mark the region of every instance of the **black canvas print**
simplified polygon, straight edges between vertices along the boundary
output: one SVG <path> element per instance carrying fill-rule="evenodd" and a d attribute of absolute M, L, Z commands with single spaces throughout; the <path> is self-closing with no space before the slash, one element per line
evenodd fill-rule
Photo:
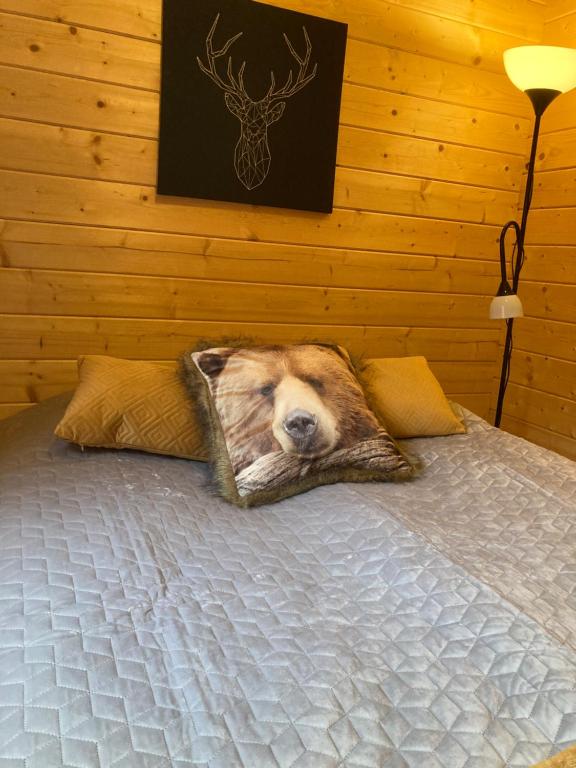
<path fill-rule="evenodd" d="M 163 0 L 162 77 L 158 193 L 326 212 L 332 211 L 338 128 L 347 29 L 347 25 L 246 0 Z"/>

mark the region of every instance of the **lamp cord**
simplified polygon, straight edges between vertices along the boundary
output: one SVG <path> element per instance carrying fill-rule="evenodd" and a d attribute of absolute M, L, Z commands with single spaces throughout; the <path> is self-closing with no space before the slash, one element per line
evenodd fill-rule
<path fill-rule="evenodd" d="M 513 319 L 507 319 L 507 337 L 506 348 L 507 354 L 505 354 L 506 363 L 505 378 L 504 388 L 506 389 L 509 380 L 511 367 L 511 359 L 513 348 Z"/>

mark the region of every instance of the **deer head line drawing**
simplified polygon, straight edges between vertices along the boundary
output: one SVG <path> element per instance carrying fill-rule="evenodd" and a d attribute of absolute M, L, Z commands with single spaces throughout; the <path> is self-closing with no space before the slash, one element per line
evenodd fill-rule
<path fill-rule="evenodd" d="M 271 70 L 271 84 L 265 96 L 259 100 L 254 100 L 248 95 L 244 82 L 245 60 L 235 76 L 233 70 L 232 57 L 228 56 L 226 80 L 218 73 L 216 66 L 217 61 L 226 55 L 233 44 L 242 36 L 242 31 L 231 37 L 220 49 L 214 49 L 213 39 L 220 16 L 218 12 L 206 39 L 206 64 L 197 56 L 197 62 L 201 71 L 211 79 L 224 93 L 225 104 L 230 112 L 240 121 L 241 131 L 234 153 L 234 165 L 238 179 L 249 191 L 261 185 L 267 177 L 272 162 L 268 140 L 268 127 L 282 117 L 288 99 L 307 86 L 316 76 L 318 67 L 317 62 L 309 73 L 312 46 L 306 28 L 303 27 L 306 49 L 304 56 L 300 57 L 284 32 L 283 36 L 291 54 L 300 67 L 295 78 L 291 69 L 285 84 L 277 90 L 274 72 Z"/>

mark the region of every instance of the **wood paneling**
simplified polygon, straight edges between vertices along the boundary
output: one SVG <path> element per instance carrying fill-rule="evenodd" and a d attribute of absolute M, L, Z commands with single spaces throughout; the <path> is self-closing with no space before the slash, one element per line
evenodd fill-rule
<path fill-rule="evenodd" d="M 0 361 L 0 399 L 8 401 L 35 403 L 53 395 L 72 390 L 77 385 L 77 362 L 69 360 L 22 360 L 18 361 Z M 471 398 L 475 397 L 474 387 L 479 387 L 482 380 L 490 376 L 492 371 L 491 363 L 468 362 L 456 366 L 452 363 L 431 362 L 430 367 L 448 394 L 467 392 Z M 173 360 L 154 360 L 153 362 L 170 366 L 177 365 Z"/>
<path fill-rule="evenodd" d="M 511 380 L 522 386 L 532 388 L 550 394 L 569 399 L 576 400 L 576 362 L 552 357 L 545 355 L 527 352 L 517 349 L 513 358 L 511 374 Z"/>
<path fill-rule="evenodd" d="M 563 169 L 540 173 L 536 175 L 534 193 L 533 208 L 529 227 L 533 224 L 533 214 L 540 215 L 537 209 L 561 209 L 566 207 L 573 210 L 576 206 L 576 171 L 572 167 Z M 549 134 L 548 140 L 553 141 L 555 137 L 562 137 L 562 132 Z"/>
<path fill-rule="evenodd" d="M 546 24 L 546 34 L 549 41 L 553 41 L 554 45 L 560 45 L 569 47 L 573 47 L 576 37 L 576 10 L 572 2 L 571 8 L 567 7 L 565 3 L 561 3 L 555 13 L 559 14 L 555 18 Z M 553 7 L 557 4 L 554 1 L 549 4 Z"/>
<path fill-rule="evenodd" d="M 338 163 L 342 166 L 422 176 L 457 182 L 482 179 L 482 185 L 505 190 L 517 190 L 523 164 L 521 156 L 513 155 L 467 147 L 442 141 L 421 140 L 416 138 L 378 132 L 368 133 L 365 129 L 342 127 L 339 136 Z"/>
<path fill-rule="evenodd" d="M 520 292 L 527 316 L 515 322 L 515 349 L 503 422 L 504 428 L 566 455 L 576 460 L 576 109 L 576 92 L 558 97 L 543 118 L 533 205 L 527 231 L 527 257 L 520 288 Z M 573 46 L 576 32 L 576 8 L 562 0 L 550 0 L 544 13 L 549 21 L 544 27 L 544 43 Z"/>
<path fill-rule="evenodd" d="M 448 393 L 451 400 L 454 402 L 458 403 L 469 410 L 487 420 L 490 418 L 490 394 L 478 394 L 478 395 L 467 393 Z"/>
<path fill-rule="evenodd" d="M 550 132 L 570 129 L 574 127 L 574 115 L 576 112 L 576 90 L 573 90 L 554 101 L 547 110 L 544 120 L 544 127 L 546 132 Z M 542 139 L 546 139 L 546 133 L 543 134 Z"/>
<path fill-rule="evenodd" d="M 530 128 L 530 121 L 505 114 L 482 111 L 477 103 L 470 106 L 430 99 L 429 88 L 423 90 L 422 96 L 416 96 L 377 89 L 369 86 L 346 83 L 344 87 L 341 120 L 343 124 L 357 126 L 435 140 L 440 135 L 449 142 L 517 155 L 521 155 L 519 143 L 527 139 Z"/>
<path fill-rule="evenodd" d="M 118 181 L 134 184 L 153 186 L 156 178 L 157 142 L 153 140 L 107 134 L 0 118 L 0 133 L 5 138 L 0 146 L 0 168 L 20 169 L 24 166 L 30 171 L 85 178 Z M 500 190 L 516 189 L 521 177 L 522 157 L 509 154 L 375 131 L 368 133 L 365 129 L 342 126 L 339 139 L 338 163 L 340 167 L 416 176 L 419 169 L 424 176 L 457 183 L 463 178 L 481 177 L 487 186 Z"/>
<path fill-rule="evenodd" d="M 527 236 L 533 244 L 542 245 L 553 245 L 574 246 L 576 242 L 576 210 L 571 207 L 568 208 L 558 208 L 536 209 L 531 212 L 527 232 Z"/>
<path fill-rule="evenodd" d="M 348 345 L 356 354 L 374 356 L 426 355 L 449 394 L 485 416 L 498 358 L 499 328 L 487 319 L 488 301 L 498 282 L 497 242 L 500 224 L 515 214 L 531 125 L 530 106 L 502 72 L 501 52 L 508 47 L 540 39 L 544 6 L 532 0 L 512 0 L 504 5 L 488 0 L 465 5 L 455 0 L 277 0 L 283 6 L 349 22 L 349 29 L 333 215 L 157 197 L 155 193 L 160 68 L 160 0 L 0 0 L 0 401 L 3 415 L 75 384 L 75 359 L 82 354 L 109 354 L 126 358 L 171 361 L 201 338 L 240 334 L 261 341 L 330 340 Z M 542 299 L 541 251 L 533 256 L 532 304 L 547 311 Z"/>
<path fill-rule="evenodd" d="M 203 201 L 156 197 L 154 188 L 132 185 L 10 171 L 0 171 L 0 187 L 1 209 L 5 217 L 34 221 L 109 227 L 122 226 L 129 229 L 178 234 L 194 233 L 200 236 L 324 247 L 338 247 L 489 259 L 493 256 L 499 234 L 498 227 L 475 223 L 446 221 L 428 218 L 337 209 L 330 215 L 284 211 L 231 204 L 215 204 Z M 198 223 L 191 228 L 191 219 Z"/>
<path fill-rule="evenodd" d="M 148 42 L 130 37 L 35 18 L 0 12 L 1 63 L 25 67 L 136 87 L 159 90 L 160 47 L 157 42 Z"/>
<path fill-rule="evenodd" d="M 575 12 L 574 4 L 574 0 L 548 0 L 545 7 L 544 16 L 545 23 L 547 24 L 547 32 L 549 37 L 549 23 L 557 19 Z M 547 42 L 551 43 L 551 39 Z"/>
<path fill-rule="evenodd" d="M 458 65 L 444 65 L 438 73 L 438 91 L 432 91 L 431 61 L 415 55 L 352 40 L 353 54 L 347 61 L 356 68 L 347 71 L 342 119 L 345 124 L 364 125 L 435 138 L 440 132 L 447 136 L 451 132 L 460 143 L 497 148 L 502 144 L 506 151 L 517 152 L 519 131 L 528 132 L 528 120 L 482 111 L 482 92 L 502 91 L 503 75 L 477 71 L 475 92 L 471 95 L 468 69 Z M 96 96 L 94 104 L 102 99 L 102 82 L 125 86 L 122 90 L 137 89 L 136 94 L 126 94 L 126 99 L 147 101 L 141 90 L 159 91 L 160 46 L 156 43 L 35 19 L 0 12 L 1 63 L 18 67 L 23 66 L 41 73 L 75 76 L 97 81 L 87 87 Z M 395 70 L 405 72 L 410 67 L 411 95 L 401 90 Z M 157 128 L 157 114 L 153 112 L 146 136 L 155 137 Z M 451 93 L 446 93 L 445 82 L 448 77 L 457 84 L 466 81 L 458 97 L 458 86 L 453 84 Z M 425 62 L 426 66 L 420 87 L 413 81 Z M 388 59 L 385 66 L 381 56 L 394 54 L 394 65 Z M 60 78 L 44 81 L 58 83 L 60 89 L 67 88 Z M 114 98 L 103 99 L 109 109 L 114 106 Z M 358 84 L 372 87 L 371 93 L 357 88 Z M 490 94 L 489 109 L 494 109 L 494 96 Z M 82 119 L 83 109 L 78 109 L 76 120 Z M 126 131 L 126 121 L 119 126 L 122 133 Z M 111 129 L 109 115 L 104 128 Z M 374 67 L 374 56 L 380 59 Z M 390 116 L 398 118 L 390 122 Z"/>
<path fill-rule="evenodd" d="M 98 302 L 98 315 L 102 317 L 137 317 L 142 318 L 208 320 L 216 317 L 224 323 L 239 322 L 264 322 L 271 317 L 282 323 L 298 323 L 305 307 L 307 321 L 313 324 L 342 325 L 409 325 L 414 318 L 414 302 L 418 300 L 419 326 L 436 326 L 441 316 L 445 327 L 461 328 L 467 324 L 479 329 L 489 328 L 491 323 L 485 312 L 485 300 L 483 296 L 419 293 L 417 297 L 411 292 L 311 287 L 188 280 L 180 278 L 159 278 L 103 274 L 6 269 L 3 281 L 4 286 L 0 304 L 0 314 L 16 314 L 23 309 L 45 315 L 68 315 L 77 317 L 91 315 L 93 306 Z"/>
<path fill-rule="evenodd" d="M 351 37 L 443 59 L 499 71 L 501 66 L 501 51 L 520 41 L 538 41 L 541 27 L 541 9 L 539 4 L 526 0 L 516 0 L 501 6 L 486 0 L 477 8 L 472 4 L 464 6 L 456 0 L 439 0 L 435 3 L 424 0 L 415 0 L 410 5 L 374 0 L 363 0 L 352 3 L 348 0 L 279 0 L 270 4 L 307 12 L 348 23 Z M 77 27 L 83 26 L 112 31 L 151 40 L 160 40 L 161 8 L 158 0 L 112 0 L 95 3 L 91 0 L 2 0 L 2 10 L 49 19 Z"/>
<path fill-rule="evenodd" d="M 576 336 L 573 322 L 559 322 L 555 319 L 544 320 L 539 318 L 525 317 L 514 326 L 514 347 L 525 352 L 535 351 L 541 349 L 543 353 L 549 353 L 560 359 L 576 362 Z"/>
<path fill-rule="evenodd" d="M 495 3 L 485 3 L 493 9 L 489 17 L 474 8 L 476 3 L 464 6 L 457 0 L 441 0 L 435 5 L 446 10 L 430 13 L 431 4 L 426 0 L 416 0 L 412 3 L 406 3 L 401 0 L 393 3 L 382 0 L 364 0 L 352 3 L 348 0 L 304 0 L 275 0 L 269 3 L 301 11 L 304 4 L 307 12 L 348 22 L 350 37 L 441 59 L 501 72 L 501 52 L 512 45 L 531 41 L 536 42 L 540 33 L 540 18 L 541 10 L 537 4 L 521 0 L 512 4 L 521 12 L 516 14 L 506 9 L 499 11 Z M 501 17 L 496 21 L 495 17 L 499 12 Z"/>
<path fill-rule="evenodd" d="M 355 353 L 363 357 L 425 355 L 432 361 L 452 363 L 493 362 L 497 353 L 499 330 L 493 328 L 481 333 L 474 329 L 395 327 L 332 326 L 322 325 L 235 322 L 235 323 L 140 319 L 50 317 L 37 315 L 0 316 L 0 333 L 4 351 L 3 360 L 42 359 L 74 359 L 83 354 L 106 354 L 117 357 L 143 360 L 174 359 L 201 339 L 216 339 L 219 335 L 246 337 L 262 343 L 289 343 L 299 340 L 332 342 L 344 339 Z"/>
<path fill-rule="evenodd" d="M 112 30 L 129 36 L 160 40 L 161 5 L 153 0 L 115 0 L 115 2 L 94 2 L 94 0 L 2 0 L 1 9 L 30 17 L 36 16 L 68 25 L 91 27 L 101 30 Z"/>
<path fill-rule="evenodd" d="M 404 97 L 400 104 L 408 102 L 411 94 L 427 98 L 427 108 L 421 110 L 421 119 L 434 112 L 434 102 L 445 102 L 444 109 L 453 110 L 459 104 L 466 104 L 476 112 L 471 118 L 470 128 L 481 141 L 486 133 L 484 123 L 491 113 L 494 120 L 501 120 L 495 111 L 529 117 L 529 109 L 523 96 L 512 90 L 502 72 L 499 49 L 496 55 L 494 72 L 487 71 L 484 62 L 475 59 L 473 79 L 468 65 L 468 49 L 463 60 L 459 58 L 455 64 L 446 61 L 446 40 L 441 40 L 442 54 L 436 61 L 427 50 L 420 56 L 411 45 L 405 51 L 390 46 L 390 26 L 372 43 L 351 37 L 346 76 L 352 82 L 396 92 Z M 3 62 L 14 66 L 86 78 L 144 89 L 158 90 L 160 49 L 157 43 L 78 26 L 71 27 L 64 22 L 67 17 L 54 12 L 54 7 L 67 3 L 48 3 L 29 2 L 29 12 L 60 20 L 56 23 L 9 13 L 0 14 L 0 32 L 2 36 Z M 416 21 L 415 27 L 428 29 L 438 15 L 422 14 L 394 4 L 364 0 L 364 4 L 324 3 L 323 12 L 343 15 L 346 20 L 357 15 L 364 25 L 368 20 L 367 6 L 382 27 L 388 11 L 407 13 Z M 70 13 L 87 24 L 95 22 L 101 27 L 100 11 L 104 12 L 108 27 L 117 31 L 115 15 L 103 4 L 84 7 L 81 2 L 70 5 Z M 524 9 L 521 13 L 496 11 L 497 15 L 505 15 L 515 24 L 530 15 L 535 33 L 539 9 L 537 4 L 523 0 L 516 1 Z M 482 26 L 482 16 L 477 9 L 458 14 L 465 23 L 457 26 L 458 33 L 471 33 Z M 501 140 L 512 142 L 519 125 L 500 133 Z M 151 16 L 157 15 L 159 2 L 150 0 L 147 10 Z M 123 16 L 129 19 L 133 9 L 123 0 L 114 7 L 130 7 Z M 25 10 L 28 4 L 19 3 L 12 10 Z M 138 23 L 138 16 L 130 18 L 132 23 Z M 9 8 L 13 3 L 3 3 L 3 7 Z M 155 135 L 156 126 L 154 122 L 151 135 Z M 122 131 L 127 129 L 124 121 Z"/>
<path fill-rule="evenodd" d="M 529 441 L 540 445 L 565 456 L 576 461 L 576 452 L 574 448 L 574 440 L 546 429 L 524 421 L 517 419 L 505 414 L 502 420 L 502 428 L 512 433 Z"/>
<path fill-rule="evenodd" d="M 77 380 L 77 365 L 75 361 L 58 360 L 54 361 L 24 360 L 17 361 L 0 361 L 0 400 L 9 402 L 36 403 L 51 396 L 74 389 Z"/>
<path fill-rule="evenodd" d="M 446 293 L 483 294 L 490 291 L 499 273 L 494 262 L 380 252 L 344 250 L 226 240 L 152 234 L 140 235 L 124 231 L 25 224 L 20 226 L 22 240 L 9 240 L 8 226 L 2 236 L 0 257 L 4 266 L 38 270 L 65 270 L 126 275 L 140 275 L 248 282 Z M 37 242 L 25 239 L 46 237 L 54 242 Z M 71 237 L 76 244 L 65 242 Z"/>
<path fill-rule="evenodd" d="M 566 169 L 570 170 L 576 153 L 576 128 L 566 129 L 559 132 L 549 133 L 543 135 L 539 143 L 536 168 L 537 171 L 548 171 L 562 169 Z"/>
<path fill-rule="evenodd" d="M 506 414 L 514 418 L 572 439 L 576 439 L 576 400 L 549 394 L 535 389 L 530 386 L 526 387 L 511 381 L 508 387 L 506 398 Z"/>
<path fill-rule="evenodd" d="M 569 284 L 574 272 L 574 266 L 576 262 L 576 245 L 570 246 L 553 246 L 544 245 L 540 246 L 528 246 L 525 251 L 525 261 L 522 274 L 523 282 L 527 280 L 541 282 L 556 282 Z"/>
<path fill-rule="evenodd" d="M 59 126 L 85 128 L 93 131 L 152 138 L 158 134 L 158 95 L 154 92 L 124 87 L 103 82 L 95 82 L 14 67 L 0 66 L 0 115 Z"/>
<path fill-rule="evenodd" d="M 531 121 L 530 104 L 526 97 L 516 89 L 512 90 L 500 64 L 495 72 L 484 69 L 481 61 L 475 60 L 473 74 L 465 61 L 449 62 L 443 56 L 437 59 L 392 47 L 381 46 L 361 40 L 348 39 L 345 76 L 348 81 L 367 85 L 394 93 L 409 93 L 429 100 L 452 104 L 465 105 L 475 110 L 497 113 L 517 119 L 519 128 L 513 128 L 517 132 L 524 121 Z M 409 82 L 409 88 L 404 87 Z"/>
<path fill-rule="evenodd" d="M 546 319 L 551 318 L 559 322 L 572 323 L 575 319 L 576 297 L 576 285 L 544 283 L 534 283 L 524 282 L 520 290 L 525 312 L 531 317 Z"/>

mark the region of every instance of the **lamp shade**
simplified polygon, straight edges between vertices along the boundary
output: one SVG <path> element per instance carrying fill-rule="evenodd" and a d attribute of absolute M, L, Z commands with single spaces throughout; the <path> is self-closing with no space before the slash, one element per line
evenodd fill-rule
<path fill-rule="evenodd" d="M 509 319 L 517 317 L 521 317 L 524 315 L 522 303 L 516 294 L 506 294 L 508 295 L 497 296 L 493 298 L 490 307 L 490 319 Z"/>
<path fill-rule="evenodd" d="M 567 92 L 576 86 L 576 49 L 553 46 L 522 46 L 506 50 L 503 55 L 506 73 L 514 85 L 522 91 L 530 89 L 544 89 L 557 91 L 561 93 Z"/>

